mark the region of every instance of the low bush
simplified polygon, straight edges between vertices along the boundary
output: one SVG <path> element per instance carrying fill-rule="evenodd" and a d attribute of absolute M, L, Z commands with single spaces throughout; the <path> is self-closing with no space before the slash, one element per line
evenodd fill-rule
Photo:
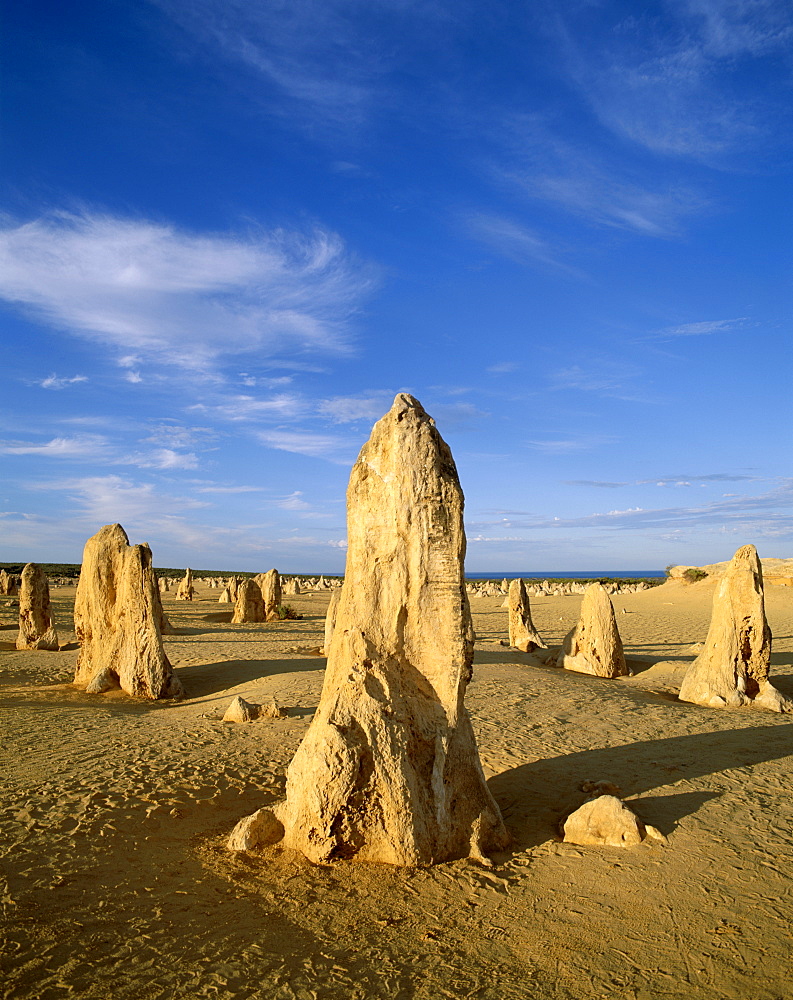
<path fill-rule="evenodd" d="M 294 608 L 289 605 L 279 605 L 277 609 L 277 616 L 278 620 L 302 620 L 303 616 L 297 612 Z"/>

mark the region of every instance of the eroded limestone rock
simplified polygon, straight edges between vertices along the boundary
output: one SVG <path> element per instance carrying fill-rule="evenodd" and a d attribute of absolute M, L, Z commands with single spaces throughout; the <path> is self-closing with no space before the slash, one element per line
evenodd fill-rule
<path fill-rule="evenodd" d="M 530 652 L 538 647 L 544 649 L 548 647 L 540 637 L 532 621 L 529 599 L 523 579 L 514 579 L 509 584 L 507 600 L 509 628 L 509 645 L 525 652 Z"/>
<path fill-rule="evenodd" d="M 226 845 L 230 851 L 247 851 L 257 847 L 275 843 L 282 839 L 284 833 L 284 829 L 281 823 L 270 809 L 263 808 L 240 821 L 235 827 Z"/>
<path fill-rule="evenodd" d="M 231 619 L 232 623 L 261 623 L 265 621 L 265 610 L 261 591 L 254 579 L 244 579 L 238 588 L 234 611 Z"/>
<path fill-rule="evenodd" d="M 262 704 L 249 702 L 237 695 L 231 702 L 224 715 L 222 721 L 226 722 L 245 723 L 252 722 L 260 718 L 279 719 L 287 716 L 287 710 L 281 707 L 276 699 L 272 697 L 269 702 Z"/>
<path fill-rule="evenodd" d="M 278 619 L 278 610 L 282 603 L 282 587 L 279 573 L 276 569 L 272 569 L 265 573 L 258 575 L 255 579 L 260 588 L 264 604 L 266 621 Z"/>
<path fill-rule="evenodd" d="M 557 665 L 565 669 L 607 678 L 614 678 L 631 674 L 625 659 L 612 603 L 606 590 L 597 582 L 587 588 L 581 606 L 579 621 L 565 638 L 556 661 Z"/>
<path fill-rule="evenodd" d="M 718 583 L 713 602 L 711 622 L 704 647 L 684 676 L 679 695 L 680 700 L 710 707 L 738 707 L 749 704 L 779 712 L 793 711 L 793 703 L 783 697 L 769 682 L 769 674 L 772 636 L 765 614 L 762 568 L 754 545 L 746 545 L 738 550 Z"/>
<path fill-rule="evenodd" d="M 180 581 L 174 597 L 178 600 L 192 601 L 194 597 L 194 590 L 192 572 L 190 568 L 187 568 L 184 578 Z"/>
<path fill-rule="evenodd" d="M 563 826 L 564 841 L 572 844 L 627 847 L 639 845 L 644 838 L 645 830 L 644 825 L 638 817 L 614 795 L 604 794 L 586 802 L 568 817 Z"/>
<path fill-rule="evenodd" d="M 245 700 L 240 696 L 236 696 L 232 701 L 224 714 L 222 721 L 227 722 L 244 723 L 251 722 L 259 718 L 261 706 L 259 704 L 251 703 Z"/>
<path fill-rule="evenodd" d="M 335 627 L 336 618 L 341 594 L 341 590 L 336 589 L 332 592 L 326 613 L 324 631 L 324 645 L 321 653 L 327 657 Z"/>
<path fill-rule="evenodd" d="M 287 799 L 273 811 L 284 828 L 283 846 L 301 851 L 314 862 L 347 858 L 416 866 L 462 857 L 483 857 L 483 852 L 505 847 L 508 839 L 498 808 L 485 783 L 470 721 L 462 700 L 472 669 L 473 633 L 463 574 L 463 499 L 452 454 L 419 402 L 407 394 L 398 394 L 390 411 L 376 424 L 352 471 L 348 492 L 348 550 L 346 570 L 321 698 L 314 719 L 287 772 Z"/>
<path fill-rule="evenodd" d="M 105 526 L 86 543 L 74 607 L 75 632 L 80 645 L 74 683 L 86 686 L 87 692 L 98 693 L 118 684 L 129 694 L 153 699 L 179 697 L 185 692 L 173 671 L 162 644 L 161 625 L 163 613 L 149 545 L 130 546 L 124 529 L 118 524 Z"/>
<path fill-rule="evenodd" d="M 22 572 L 19 593 L 19 634 L 16 641 L 16 648 L 20 650 L 30 649 L 56 651 L 59 647 L 57 634 L 51 622 L 49 589 L 47 577 L 41 567 L 33 563 L 27 563 Z"/>

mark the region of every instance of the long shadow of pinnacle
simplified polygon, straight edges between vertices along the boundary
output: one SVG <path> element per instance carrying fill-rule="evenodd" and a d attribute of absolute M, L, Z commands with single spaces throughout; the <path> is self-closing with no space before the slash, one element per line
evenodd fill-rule
<path fill-rule="evenodd" d="M 540 760 L 511 769 L 491 778 L 488 783 L 520 850 L 541 843 L 556 835 L 559 818 L 582 803 L 585 797 L 580 791 L 582 781 L 606 779 L 619 786 L 625 796 L 635 795 L 676 783 L 739 768 L 750 768 L 759 764 L 793 755 L 793 723 L 781 721 L 776 725 L 685 735 L 578 752 Z M 657 826 L 667 834 L 682 816 L 694 811 L 707 800 L 722 793 L 717 790 L 700 790 L 643 799 L 638 810 L 644 820 Z"/>

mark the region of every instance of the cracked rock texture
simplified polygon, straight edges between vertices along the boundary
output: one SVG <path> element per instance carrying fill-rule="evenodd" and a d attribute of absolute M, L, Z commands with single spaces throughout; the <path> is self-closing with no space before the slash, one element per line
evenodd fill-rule
<path fill-rule="evenodd" d="M 174 673 L 163 646 L 161 629 L 164 618 L 157 581 L 152 566 L 152 554 L 147 544 L 130 546 L 125 530 L 118 524 L 104 526 L 86 543 L 75 601 L 74 616 L 77 639 L 81 646 L 77 661 L 75 683 L 84 686 L 89 693 L 100 693 L 118 684 L 127 694 L 153 699 L 179 697 L 184 693 L 181 683 Z"/>
<path fill-rule="evenodd" d="M 482 857 L 484 851 L 505 847 L 508 839 L 498 808 L 484 780 L 470 719 L 462 701 L 472 672 L 473 631 L 464 582 L 463 496 L 451 452 L 420 403 L 410 395 L 398 394 L 390 411 L 376 424 L 351 473 L 348 494 L 348 552 L 345 576 L 329 647 L 323 691 L 315 717 L 287 772 L 287 798 L 273 811 L 284 828 L 283 844 L 318 862 L 344 857 L 403 865 L 420 865 L 463 857 Z"/>
<path fill-rule="evenodd" d="M 772 634 L 765 615 L 762 567 L 754 545 L 745 545 L 737 551 L 717 586 L 713 601 L 711 621 L 704 647 L 685 675 L 679 693 L 680 700 L 710 707 L 738 707 L 749 704 L 779 712 L 793 711 L 793 703 L 785 699 L 769 682 Z"/>

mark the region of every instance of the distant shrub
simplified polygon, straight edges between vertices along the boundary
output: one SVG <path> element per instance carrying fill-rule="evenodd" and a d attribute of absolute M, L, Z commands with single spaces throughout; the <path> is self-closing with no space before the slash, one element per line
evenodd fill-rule
<path fill-rule="evenodd" d="M 666 566 L 664 571 L 667 578 L 670 578 L 672 569 L 675 568 L 675 564 L 670 564 Z"/>
<path fill-rule="evenodd" d="M 291 605 L 279 605 L 277 609 L 277 620 L 302 620 L 303 616 L 296 611 Z"/>
<path fill-rule="evenodd" d="M 683 575 L 683 579 L 690 583 L 694 583 L 706 578 L 708 574 L 707 572 L 701 569 L 692 567 L 684 571 Z"/>

